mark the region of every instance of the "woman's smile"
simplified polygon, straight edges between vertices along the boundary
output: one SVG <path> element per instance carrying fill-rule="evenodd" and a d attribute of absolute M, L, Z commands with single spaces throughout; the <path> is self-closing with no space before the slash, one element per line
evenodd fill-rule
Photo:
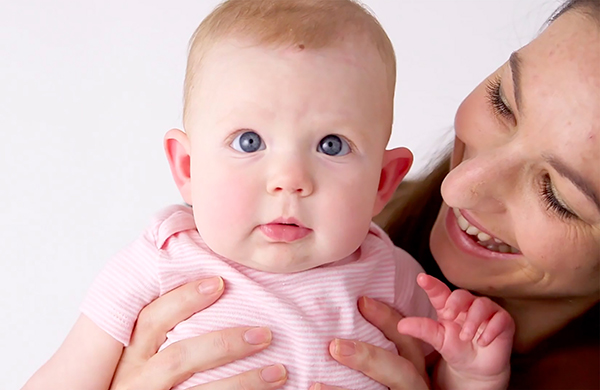
<path fill-rule="evenodd" d="M 496 252 L 518 254 L 520 253 L 519 249 L 504 242 L 498 238 L 485 231 L 485 229 L 479 226 L 476 226 L 476 222 L 472 221 L 470 222 L 467 216 L 462 213 L 460 209 L 456 208 L 451 208 L 456 218 L 457 223 L 461 230 L 467 234 L 474 241 L 479 245 L 486 248 L 491 251 Z"/>
<path fill-rule="evenodd" d="M 521 254 L 516 248 L 505 243 L 468 222 L 457 209 L 451 208 L 446 205 L 447 211 L 445 218 L 445 229 L 450 240 L 459 252 L 463 252 L 463 256 L 466 254 L 481 258 L 485 258 L 495 260 L 504 260 L 513 259 Z"/>

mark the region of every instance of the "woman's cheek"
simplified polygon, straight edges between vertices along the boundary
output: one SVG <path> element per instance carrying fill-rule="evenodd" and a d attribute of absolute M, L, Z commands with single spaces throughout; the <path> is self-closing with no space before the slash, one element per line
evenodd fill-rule
<path fill-rule="evenodd" d="M 538 283 L 539 291 L 535 291 L 536 295 L 554 295 L 558 296 L 571 295 L 579 296 L 593 293 L 597 294 L 600 289 L 599 262 L 600 254 L 598 245 L 590 235 L 573 226 L 556 226 L 557 222 L 550 222 L 530 218 L 528 226 L 545 226 L 543 230 L 530 228 L 519 236 L 519 244 L 526 263 L 524 269 L 533 280 L 542 280 L 543 282 Z"/>

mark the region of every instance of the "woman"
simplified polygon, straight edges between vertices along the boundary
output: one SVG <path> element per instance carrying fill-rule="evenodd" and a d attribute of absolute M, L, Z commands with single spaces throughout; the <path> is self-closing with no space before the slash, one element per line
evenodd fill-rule
<path fill-rule="evenodd" d="M 517 52 L 464 100 L 455 117 L 456 138 L 450 160 L 442 162 L 422 183 L 405 183 L 388 209 L 388 230 L 395 243 L 421 261 L 426 271 L 450 283 L 493 298 L 511 313 L 517 326 L 514 346 L 512 388 L 599 388 L 599 326 L 598 309 L 600 283 L 600 0 L 570 0 L 555 14 L 545 32 Z M 142 312 L 129 347 L 124 352 L 113 383 L 113 389 L 167 389 L 197 371 L 208 369 L 267 348 L 270 340 L 269 330 L 230 329 L 187 340 L 156 354 L 169 328 L 215 301 L 223 290 L 201 295 L 196 282 L 184 286 L 158 299 Z M 392 389 L 417 389 L 427 387 L 418 374 L 423 362 L 413 356 L 414 346 L 397 334 L 396 325 L 400 317 L 384 305 L 362 298 L 358 304 L 364 316 L 398 344 L 402 357 L 359 342 L 347 340 L 332 340 L 331 355 L 341 363 L 364 372 Z M 269 388 L 269 375 L 277 374 L 277 367 L 248 372 L 238 377 L 199 387 L 203 389 Z"/>

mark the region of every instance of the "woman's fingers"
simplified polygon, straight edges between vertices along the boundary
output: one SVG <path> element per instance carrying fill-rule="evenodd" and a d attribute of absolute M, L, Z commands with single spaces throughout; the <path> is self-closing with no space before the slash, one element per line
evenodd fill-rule
<path fill-rule="evenodd" d="M 147 362 L 125 373 L 117 372 L 111 389 L 122 390 L 142 389 L 147 390 L 167 390 L 187 379 L 196 373 L 211 369 L 245 357 L 266 348 L 271 342 L 271 331 L 266 328 L 243 327 L 226 329 L 179 341 L 170 345 L 150 358 Z"/>
<path fill-rule="evenodd" d="M 144 382 L 144 377 L 154 374 L 148 370 L 148 361 L 155 355 L 159 348 L 166 339 L 166 333 L 172 329 L 178 323 L 188 318 L 195 313 L 209 306 L 219 298 L 223 291 L 224 285 L 223 280 L 219 277 L 213 277 L 183 285 L 160 297 L 148 305 L 141 311 L 132 334 L 130 344 L 124 350 L 116 370 L 111 386 L 111 390 L 148 389 L 155 389 L 159 390 L 168 389 L 177 384 L 174 378 L 166 376 L 162 378 L 169 384 L 162 387 L 155 387 L 153 382 Z M 142 383 L 141 387 L 135 383 Z"/>
<path fill-rule="evenodd" d="M 158 298 L 147 306 L 141 311 L 132 334 L 131 341 L 126 351 L 145 361 L 153 356 L 166 339 L 166 333 L 179 323 L 214 303 L 223 293 L 224 283 L 220 277 L 213 277 L 199 281 L 188 283 L 177 288 Z"/>
<path fill-rule="evenodd" d="M 195 373 L 204 371 L 242 358 L 257 352 L 267 347 L 271 340 L 271 332 L 266 328 L 258 328 L 245 327 L 241 328 L 232 328 L 210 333 L 176 342 L 154 355 L 143 368 L 136 379 L 134 388 L 153 390 L 169 389 L 174 385 L 182 382 L 190 377 Z"/>
<path fill-rule="evenodd" d="M 266 367 L 246 372 L 229 378 L 193 387 L 187 390 L 237 390 L 260 389 L 268 390 L 280 388 L 287 380 L 287 372 L 284 366 L 280 364 Z"/>
<path fill-rule="evenodd" d="M 399 354 L 413 363 L 417 370 L 424 376 L 426 375 L 426 366 L 421 343 L 413 338 L 398 332 L 397 326 L 403 316 L 387 305 L 367 297 L 363 297 L 359 299 L 358 306 L 361 313 L 367 320 L 383 332 L 386 337 L 395 344 Z"/>
<path fill-rule="evenodd" d="M 124 351 L 111 385 L 112 390 L 167 390 L 187 379 L 195 373 L 207 370 L 253 354 L 267 347 L 271 341 L 271 332 L 265 328 L 254 328 L 248 327 L 228 329 L 191 338 L 174 343 L 161 351 L 157 352 L 166 339 L 166 334 L 177 324 L 209 306 L 219 298 L 224 288 L 223 279 L 214 277 L 186 284 L 160 297 L 142 310 L 135 327 L 130 344 Z M 239 376 L 239 380 L 251 380 L 253 374 Z"/>
<path fill-rule="evenodd" d="M 392 390 L 415 390 L 428 389 L 427 384 L 412 362 L 396 354 L 372 345 L 357 341 L 336 339 L 330 343 L 329 350 L 332 357 L 339 362 L 349 367 L 362 372 L 376 381 L 388 387 Z"/>
<path fill-rule="evenodd" d="M 349 390 L 340 387 L 334 386 L 330 386 L 325 384 L 317 383 L 316 383 L 311 386 L 310 386 L 309 390 Z"/>

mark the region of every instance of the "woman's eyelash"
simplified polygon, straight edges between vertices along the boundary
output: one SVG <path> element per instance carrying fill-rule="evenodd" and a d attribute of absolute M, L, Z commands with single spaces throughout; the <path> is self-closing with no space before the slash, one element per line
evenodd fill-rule
<path fill-rule="evenodd" d="M 541 186 L 540 192 L 548 210 L 550 210 L 558 214 L 559 217 L 567 219 L 575 218 L 577 216 L 563 206 L 563 205 L 558 199 L 555 194 L 553 186 L 549 175 L 545 174 L 542 181 Z"/>
<path fill-rule="evenodd" d="M 513 114 L 509 107 L 505 104 L 502 98 L 501 93 L 501 80 L 499 75 L 488 81 L 486 87 L 488 101 L 491 106 L 496 114 L 503 117 L 511 119 L 513 118 Z"/>

